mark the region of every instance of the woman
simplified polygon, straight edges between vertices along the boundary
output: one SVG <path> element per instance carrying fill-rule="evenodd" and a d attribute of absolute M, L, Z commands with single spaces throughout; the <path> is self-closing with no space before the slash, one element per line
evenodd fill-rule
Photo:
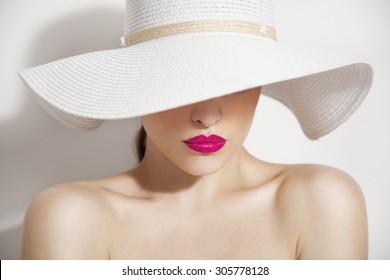
<path fill-rule="evenodd" d="M 121 39 L 124 48 L 81 55 L 25 70 L 19 74 L 35 92 L 42 105 L 62 123 L 80 129 L 94 129 L 105 119 L 141 117 L 144 132 L 140 140 L 140 164 L 132 170 L 106 178 L 68 183 L 50 188 L 39 195 L 31 204 L 25 218 L 22 242 L 22 258 L 66 259 L 367 259 L 367 223 L 363 196 L 358 185 L 349 175 L 333 168 L 315 165 L 289 165 L 268 163 L 253 157 L 241 146 L 250 128 L 260 94 L 267 94 L 286 104 L 297 117 L 305 134 L 312 140 L 327 134 L 343 123 L 361 104 L 371 84 L 372 71 L 369 65 L 344 58 L 313 51 L 295 49 L 276 42 L 276 31 L 273 26 L 271 1 L 192 1 L 181 4 L 176 1 L 128 1 L 125 20 L 125 36 Z"/>

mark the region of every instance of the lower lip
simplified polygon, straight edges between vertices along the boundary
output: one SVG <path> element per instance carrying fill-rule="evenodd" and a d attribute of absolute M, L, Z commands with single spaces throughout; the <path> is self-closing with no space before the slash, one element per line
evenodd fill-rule
<path fill-rule="evenodd" d="M 186 145 L 191 149 L 197 152 L 208 154 L 213 153 L 218 151 L 225 145 L 226 141 L 223 141 L 219 142 L 185 142 Z"/>

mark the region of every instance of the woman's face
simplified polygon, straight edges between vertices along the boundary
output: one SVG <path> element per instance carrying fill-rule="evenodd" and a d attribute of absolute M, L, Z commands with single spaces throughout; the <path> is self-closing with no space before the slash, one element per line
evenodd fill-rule
<path fill-rule="evenodd" d="M 251 125 L 260 93 L 261 88 L 258 87 L 229 95 L 145 116 L 141 120 L 146 131 L 148 140 L 145 156 L 153 157 L 152 153 L 157 152 L 164 156 L 185 172 L 195 176 L 202 176 L 212 174 L 219 170 L 240 150 Z"/>

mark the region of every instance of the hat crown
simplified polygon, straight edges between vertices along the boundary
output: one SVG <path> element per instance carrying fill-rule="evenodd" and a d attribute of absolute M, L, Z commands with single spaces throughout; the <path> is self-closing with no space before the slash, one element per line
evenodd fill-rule
<path fill-rule="evenodd" d="M 180 0 L 126 0 L 126 11 L 124 25 L 124 35 L 138 31 L 158 26 L 171 24 L 181 22 L 212 19 L 229 19 L 251 21 L 273 26 L 273 9 L 272 0 Z"/>

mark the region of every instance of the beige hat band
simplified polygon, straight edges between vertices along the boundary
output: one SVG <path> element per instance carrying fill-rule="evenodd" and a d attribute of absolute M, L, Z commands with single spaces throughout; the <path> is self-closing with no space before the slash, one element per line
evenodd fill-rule
<path fill-rule="evenodd" d="M 272 39 L 276 41 L 276 31 L 274 27 L 260 23 L 240 20 L 232 20 L 219 19 L 215 20 L 204 20 L 183 22 L 149 28 L 150 29 L 143 30 L 121 37 L 121 43 L 122 47 L 127 47 L 142 42 L 158 38 L 179 34 L 194 32 L 234 32 L 251 34 L 266 38 Z"/>

